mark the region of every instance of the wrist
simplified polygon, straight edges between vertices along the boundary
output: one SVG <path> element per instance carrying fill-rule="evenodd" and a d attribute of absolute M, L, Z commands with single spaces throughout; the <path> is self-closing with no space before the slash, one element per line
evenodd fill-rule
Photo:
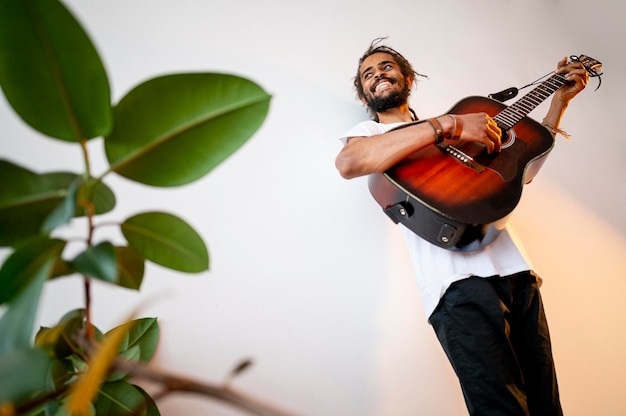
<path fill-rule="evenodd" d="M 426 121 L 430 124 L 434 131 L 435 135 L 435 139 L 434 144 L 442 143 L 444 139 L 457 140 L 460 138 L 463 126 L 462 119 L 452 114 L 446 114 L 446 115 L 434 118 L 427 119 Z"/>
<path fill-rule="evenodd" d="M 454 118 L 450 115 L 446 115 L 438 117 L 437 118 L 437 119 L 442 127 L 443 133 L 444 138 L 447 139 L 451 138 L 454 134 L 455 128 L 455 123 L 456 125 Z"/>
<path fill-rule="evenodd" d="M 547 120 L 547 118 L 544 118 L 541 124 L 550 131 L 553 136 L 556 136 L 558 133 L 567 139 L 570 140 L 570 136 L 567 132 L 563 130 L 558 127 L 558 122 L 556 125 Z"/>
<path fill-rule="evenodd" d="M 461 118 L 453 114 L 447 114 L 446 118 L 452 121 L 452 125 L 450 130 L 448 130 L 444 138 L 452 140 L 457 140 L 460 138 L 463 128 L 463 122 Z"/>
<path fill-rule="evenodd" d="M 552 106 L 558 108 L 560 112 L 564 112 L 567 108 L 571 100 L 572 99 L 564 98 L 557 94 L 556 93 L 551 103 Z"/>
<path fill-rule="evenodd" d="M 434 144 L 437 144 L 442 143 L 445 137 L 445 131 L 443 127 L 439 121 L 438 118 L 430 118 L 426 120 L 434 130 L 435 139 Z"/>

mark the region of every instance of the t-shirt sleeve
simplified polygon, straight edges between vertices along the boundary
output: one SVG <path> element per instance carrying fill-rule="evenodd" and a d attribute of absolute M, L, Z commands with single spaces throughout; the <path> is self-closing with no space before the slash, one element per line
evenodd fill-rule
<path fill-rule="evenodd" d="M 339 138 L 341 142 L 345 145 L 350 137 L 367 137 L 378 134 L 382 133 L 382 131 L 378 131 L 377 126 L 379 124 L 371 120 L 367 120 L 360 123 L 350 129 L 346 132 Z"/>

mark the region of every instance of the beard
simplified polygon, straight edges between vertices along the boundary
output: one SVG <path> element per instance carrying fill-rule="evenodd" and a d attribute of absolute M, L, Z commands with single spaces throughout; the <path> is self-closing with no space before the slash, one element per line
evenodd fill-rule
<path fill-rule="evenodd" d="M 375 113 L 382 113 L 390 109 L 406 104 L 407 101 L 410 94 L 410 90 L 408 88 L 404 88 L 399 91 L 395 90 L 384 96 L 380 97 L 374 97 L 368 98 L 367 103 L 368 108 Z"/>
<path fill-rule="evenodd" d="M 375 97 L 369 100 L 368 100 L 367 104 L 370 109 L 376 113 L 382 113 L 388 110 L 393 108 L 398 107 L 406 103 L 409 95 L 409 91 L 404 90 L 402 91 L 394 91 L 383 97 Z"/>

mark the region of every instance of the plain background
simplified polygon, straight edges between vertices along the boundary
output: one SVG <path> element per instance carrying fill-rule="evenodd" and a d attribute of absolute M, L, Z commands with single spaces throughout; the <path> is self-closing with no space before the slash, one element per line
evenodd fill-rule
<path fill-rule="evenodd" d="M 425 319 L 400 232 L 369 196 L 364 178 L 344 181 L 333 167 L 341 133 L 367 117 L 351 86 L 357 61 L 374 37 L 389 36 L 387 43 L 403 53 L 428 80 L 421 80 L 411 102 L 421 118 L 445 113 L 458 99 L 525 85 L 552 71 L 562 56 L 585 53 L 602 61 L 606 75 L 598 92 L 596 78 L 572 103 L 561 126 L 574 137 L 569 143 L 561 137 L 539 176 L 528 188 L 512 220 L 544 281 L 543 294 L 551 329 L 564 409 L 569 416 L 626 415 L 624 399 L 626 288 L 625 147 L 622 102 L 625 93 L 624 16 L 620 2 L 570 0 L 386 1 L 256 1 L 74 0 L 66 2 L 88 31 L 106 63 L 115 103 L 138 83 L 165 73 L 206 71 L 234 73 L 254 80 L 273 95 L 269 117 L 253 140 L 204 179 L 179 189 L 148 188 L 111 175 L 106 182 L 117 192 L 118 206 L 100 222 L 120 221 L 133 214 L 153 210 L 171 211 L 187 220 L 206 239 L 211 255 L 211 271 L 198 275 L 183 275 L 149 264 L 141 293 L 96 283 L 94 294 L 94 322 L 104 331 L 120 323 L 139 305 L 139 316 L 158 316 L 162 333 L 155 366 L 185 376 L 218 384 L 241 359 L 252 358 L 255 365 L 233 382 L 236 388 L 300 415 L 345 416 L 466 415 L 458 384 Z M 83 169 L 81 156 L 74 146 L 40 137 L 20 121 L 2 98 L 0 102 L 0 155 L 39 172 Z M 40 314 L 41 325 L 52 325 L 69 309 L 83 305 L 80 280 L 74 277 L 47 284 Z M 241 415 L 236 411 L 203 398 L 175 395 L 159 403 L 164 415 Z M 90 145 L 97 173 L 106 169 L 100 138 Z M 96 239 L 121 239 L 114 227 L 101 227 Z M 84 224 L 75 224 L 66 235 L 84 235 Z M 544 105 L 530 115 L 540 121 L 546 109 Z"/>

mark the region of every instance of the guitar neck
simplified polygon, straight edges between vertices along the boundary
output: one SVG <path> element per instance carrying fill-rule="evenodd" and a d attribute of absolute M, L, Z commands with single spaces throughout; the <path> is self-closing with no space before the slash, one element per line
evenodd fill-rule
<path fill-rule="evenodd" d="M 567 81 L 563 75 L 559 74 L 554 74 L 547 79 L 512 105 L 508 107 L 494 117 L 499 127 L 506 130 L 510 129 L 539 105 L 563 85 Z"/>

